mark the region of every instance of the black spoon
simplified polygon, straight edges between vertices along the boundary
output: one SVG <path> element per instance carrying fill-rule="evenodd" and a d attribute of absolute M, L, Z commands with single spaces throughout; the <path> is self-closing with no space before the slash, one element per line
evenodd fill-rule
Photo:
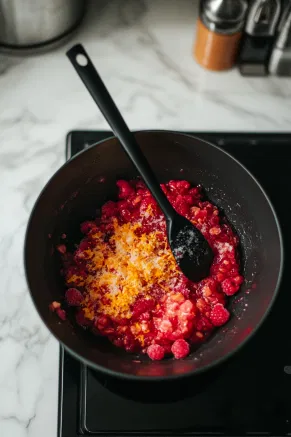
<path fill-rule="evenodd" d="M 161 208 L 166 218 L 168 239 L 174 256 L 180 268 L 186 277 L 195 283 L 207 276 L 213 259 L 213 253 L 207 241 L 198 229 L 188 220 L 176 212 L 163 192 L 150 166 L 137 143 L 134 136 L 130 131 L 90 59 L 82 45 L 78 44 L 71 48 L 67 53 L 67 55 L 77 72 L 117 137 L 131 160 L 143 178 L 149 189 Z"/>

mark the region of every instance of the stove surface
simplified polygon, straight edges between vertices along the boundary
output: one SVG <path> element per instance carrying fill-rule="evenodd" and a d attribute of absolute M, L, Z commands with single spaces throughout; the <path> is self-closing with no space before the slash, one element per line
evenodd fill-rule
<path fill-rule="evenodd" d="M 260 435 L 280 436 L 291 435 L 291 345 L 289 337 L 291 333 L 290 320 L 291 296 L 287 280 L 288 272 L 285 268 L 280 292 L 271 313 L 256 335 L 229 361 L 222 367 L 195 380 L 190 378 L 172 383 L 142 383 L 119 380 L 104 376 L 91 370 L 74 359 L 61 348 L 59 396 L 59 437 L 92 436 L 140 436 L 161 435 L 170 436 L 227 435 L 231 436 Z M 277 212 L 282 229 L 285 247 L 285 266 L 289 261 L 289 246 L 291 250 L 291 232 L 289 228 L 289 215 L 286 204 L 291 194 L 291 186 L 289 178 L 291 174 L 291 134 L 192 133 L 187 132 L 216 144 L 230 153 L 245 165 L 259 181 L 268 194 Z M 111 132 L 78 132 L 70 132 L 67 137 L 67 159 L 89 146 L 112 135 Z"/>

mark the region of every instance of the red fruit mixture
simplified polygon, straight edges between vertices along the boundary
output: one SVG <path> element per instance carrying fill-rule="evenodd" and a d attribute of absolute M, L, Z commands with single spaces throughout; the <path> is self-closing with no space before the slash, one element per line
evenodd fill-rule
<path fill-rule="evenodd" d="M 239 262 L 237 248 L 239 241 L 237 236 L 215 206 L 202 198 L 201 187 L 191 187 L 188 181 L 171 181 L 160 186 L 178 213 L 189 219 L 202 233 L 208 241 L 214 252 L 214 258 L 209 277 L 197 283 L 190 282 L 182 273 L 177 265 L 169 247 L 166 234 L 166 224 L 163 214 L 143 182 L 118 180 L 117 184 L 119 191 L 119 200 L 106 202 L 102 208 L 101 217 L 81 223 L 81 231 L 85 236 L 73 254 L 69 252 L 63 243 L 58 248 L 63 260 L 63 272 L 67 288 L 64 299 L 69 306 L 75 307 L 77 324 L 87 327 L 97 334 L 105 336 L 117 346 L 130 352 L 145 353 L 153 360 L 161 360 L 166 355 L 172 355 L 177 359 L 185 358 L 189 353 L 191 345 L 198 345 L 205 341 L 215 328 L 224 325 L 231 316 L 226 308 L 227 296 L 231 296 L 239 290 L 243 278 L 239 273 Z M 66 316 L 59 303 L 55 302 L 50 306 L 63 320 Z"/>

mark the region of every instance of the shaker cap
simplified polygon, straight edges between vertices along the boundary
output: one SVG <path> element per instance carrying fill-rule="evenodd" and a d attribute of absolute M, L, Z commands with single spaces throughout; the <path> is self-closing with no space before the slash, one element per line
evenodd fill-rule
<path fill-rule="evenodd" d="M 203 0 L 201 7 L 201 17 L 203 22 L 210 30 L 226 34 L 235 32 L 241 30 L 244 24 L 248 4 L 246 0 Z"/>
<path fill-rule="evenodd" d="M 250 6 L 246 23 L 245 31 L 250 35 L 259 36 L 271 36 L 275 35 L 276 29 L 280 15 L 281 9 L 281 0 L 253 0 Z"/>
<path fill-rule="evenodd" d="M 283 15 L 282 15 L 280 24 L 279 25 L 278 33 L 277 38 L 275 44 L 275 46 L 281 50 L 290 49 L 291 47 L 291 1 L 284 11 Z"/>

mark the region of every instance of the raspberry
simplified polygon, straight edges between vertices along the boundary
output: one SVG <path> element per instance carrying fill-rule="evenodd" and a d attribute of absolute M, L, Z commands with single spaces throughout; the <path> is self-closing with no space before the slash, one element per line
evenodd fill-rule
<path fill-rule="evenodd" d="M 190 348 L 188 343 L 183 339 L 177 339 L 173 344 L 171 348 L 171 350 L 173 354 L 176 359 L 180 359 L 184 358 L 189 354 Z"/>
<path fill-rule="evenodd" d="M 118 347 L 122 348 L 123 346 L 123 340 L 121 338 L 117 338 L 113 340 L 113 344 Z"/>
<path fill-rule="evenodd" d="M 131 181 L 135 183 L 135 185 L 136 189 L 140 189 L 144 190 L 147 189 L 145 183 L 141 180 L 139 179 L 135 181 Z"/>
<path fill-rule="evenodd" d="M 147 210 L 149 206 L 150 207 L 152 208 L 152 213 L 153 215 L 157 215 L 158 212 L 157 205 L 156 201 L 150 196 L 143 198 L 140 204 L 140 210 L 143 215 Z"/>
<path fill-rule="evenodd" d="M 120 211 L 120 210 L 129 208 L 129 202 L 126 200 L 122 200 L 118 201 L 116 205 L 117 205 L 117 210 Z"/>
<path fill-rule="evenodd" d="M 187 216 L 189 212 L 189 205 L 187 203 L 183 202 L 179 203 L 178 202 L 174 205 L 176 210 L 180 215 L 185 216 Z"/>
<path fill-rule="evenodd" d="M 164 358 L 165 352 L 164 348 L 161 346 L 157 344 L 152 344 L 154 345 L 150 345 L 147 349 L 147 353 L 150 359 L 155 360 L 161 360 Z"/>
<path fill-rule="evenodd" d="M 87 239 L 83 239 L 79 245 L 78 249 L 81 251 L 84 251 L 89 249 L 90 247 L 90 243 Z"/>
<path fill-rule="evenodd" d="M 101 209 L 102 213 L 102 217 L 107 218 L 111 217 L 116 215 L 117 210 L 117 206 L 115 202 L 111 201 L 108 201 L 103 205 Z"/>
<path fill-rule="evenodd" d="M 123 209 L 123 208 L 119 210 L 120 217 L 125 221 L 123 222 L 127 222 L 131 221 L 132 217 L 132 216 L 131 212 L 127 209 Z"/>
<path fill-rule="evenodd" d="M 201 188 L 200 186 L 196 186 L 198 187 L 191 188 L 188 193 L 189 194 L 196 198 L 196 199 L 200 199 L 201 197 Z"/>
<path fill-rule="evenodd" d="M 230 316 L 230 314 L 228 310 L 221 304 L 216 304 L 212 310 L 210 314 L 210 319 L 213 325 L 217 327 L 220 326 L 224 325 L 228 320 Z"/>
<path fill-rule="evenodd" d="M 84 313 L 82 309 L 80 309 L 76 312 L 75 317 L 77 324 L 83 327 L 90 325 L 91 325 L 91 321 L 85 317 Z"/>
<path fill-rule="evenodd" d="M 92 221 L 86 221 L 81 224 L 80 229 L 83 234 L 88 234 L 92 229 L 96 228 L 96 223 Z"/>
<path fill-rule="evenodd" d="M 95 326 L 101 331 L 102 331 L 110 325 L 110 318 L 105 315 L 100 315 L 97 319 L 95 323 Z"/>
<path fill-rule="evenodd" d="M 124 199 L 128 198 L 129 197 L 134 194 L 135 194 L 135 192 L 134 190 L 128 182 L 123 180 L 119 180 L 116 184 L 118 186 L 119 190 L 119 198 Z"/>
<path fill-rule="evenodd" d="M 227 296 L 231 296 L 235 294 L 238 290 L 240 286 L 240 282 L 238 285 L 234 279 L 225 279 L 221 284 L 222 290 Z"/>
<path fill-rule="evenodd" d="M 189 190 L 190 186 L 190 184 L 188 181 L 182 180 L 174 181 L 176 180 L 171 180 L 170 182 L 169 180 L 168 186 L 169 186 L 171 190 L 176 191 L 180 194 L 182 194 Z"/>
<path fill-rule="evenodd" d="M 138 319 L 141 321 L 149 321 L 151 318 L 151 314 L 149 312 L 145 312 L 141 314 Z"/>
<path fill-rule="evenodd" d="M 234 283 L 238 284 L 236 285 L 241 285 L 243 283 L 244 279 L 242 276 L 239 275 L 233 278 Z"/>
<path fill-rule="evenodd" d="M 219 235 L 221 232 L 221 230 L 219 226 L 214 227 L 210 228 L 209 232 L 210 234 L 211 235 Z"/>
<path fill-rule="evenodd" d="M 202 298 L 198 298 L 196 302 L 196 306 L 202 314 L 206 314 L 206 316 L 209 311 L 210 313 L 211 307 L 203 298 Z"/>
<path fill-rule="evenodd" d="M 198 331 L 207 332 L 212 330 L 213 328 L 213 326 L 209 320 L 205 317 L 201 315 L 200 316 L 196 322 L 196 327 Z"/>
<path fill-rule="evenodd" d="M 138 299 L 140 300 L 136 301 L 133 307 L 133 318 L 136 319 L 142 314 L 146 312 L 150 311 L 155 308 L 155 303 L 154 299 Z"/>
<path fill-rule="evenodd" d="M 194 205 L 193 204 L 193 197 L 191 195 L 187 194 L 188 195 L 183 195 L 183 199 L 185 203 L 186 203 L 190 206 Z"/>
<path fill-rule="evenodd" d="M 131 333 L 125 334 L 123 340 L 124 346 L 127 352 L 131 352 L 131 353 L 135 352 L 137 347 L 137 343 L 134 337 Z"/>
<path fill-rule="evenodd" d="M 136 196 L 135 198 L 131 200 L 131 205 L 135 207 L 137 205 L 141 202 L 142 198 L 141 196 Z"/>
<path fill-rule="evenodd" d="M 57 308 L 56 311 L 57 314 L 61 320 L 65 321 L 66 319 L 66 313 L 63 309 L 59 308 Z"/>
<path fill-rule="evenodd" d="M 86 253 L 81 250 L 78 249 L 75 253 L 74 258 L 75 263 L 81 266 L 82 266 L 83 263 L 87 256 Z"/>
<path fill-rule="evenodd" d="M 146 188 L 137 188 L 136 194 L 139 196 L 143 197 L 141 198 L 151 197 L 151 195 L 150 191 Z"/>
<path fill-rule="evenodd" d="M 68 304 L 68 305 L 73 306 L 80 306 L 83 300 L 83 296 L 80 291 L 75 288 L 71 288 L 66 291 L 65 297 Z"/>

